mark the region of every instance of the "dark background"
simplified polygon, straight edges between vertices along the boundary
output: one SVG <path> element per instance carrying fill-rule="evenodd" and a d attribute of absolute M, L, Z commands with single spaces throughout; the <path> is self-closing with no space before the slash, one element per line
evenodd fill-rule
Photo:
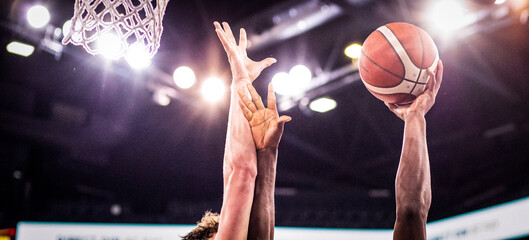
<path fill-rule="evenodd" d="M 255 1 L 171 0 L 166 10 L 161 46 L 149 70 L 133 71 L 123 60 L 111 63 L 90 55 L 78 46 L 68 45 L 59 58 L 38 47 L 34 54 L 26 58 L 1 51 L 0 92 L 0 228 L 13 227 L 19 221 L 61 221 L 192 224 L 207 210 L 220 211 L 222 195 L 222 160 L 227 121 L 227 99 L 216 105 L 203 103 L 198 93 L 200 82 L 209 75 L 222 76 L 228 84 L 230 77 L 228 62 L 214 31 L 212 21 L 228 21 L 235 28 L 246 27 L 250 35 L 269 29 L 272 17 L 307 1 Z M 377 27 L 390 22 L 405 21 L 423 27 L 434 37 L 445 65 L 444 80 L 434 107 L 426 117 L 432 177 L 433 202 L 428 218 L 432 221 L 529 196 L 529 76 L 529 27 L 520 17 L 520 9 L 508 6 L 508 14 L 498 19 L 487 17 L 469 27 L 447 36 L 429 28 L 424 16 L 430 2 L 411 0 L 333 0 L 316 2 L 320 4 L 337 4 L 343 13 L 323 24 L 292 38 L 249 51 L 250 58 L 260 59 L 270 56 L 277 58 L 279 62 L 263 72 L 255 84 L 262 93 L 275 72 L 288 70 L 296 64 L 305 64 L 316 73 L 330 71 L 352 63 L 342 52 L 352 42 L 361 42 Z M 336 88 L 324 87 L 310 96 L 330 96 L 338 102 L 337 108 L 327 113 L 314 113 L 300 105 L 281 113 L 294 117 L 286 126 L 279 152 L 276 189 L 276 225 L 305 227 L 392 228 L 395 219 L 394 182 L 402 141 L 403 123 L 367 91 L 359 80 Z M 34 1 L 1 1 L 1 47 L 15 40 L 38 46 L 44 34 L 27 26 L 24 10 Z M 171 76 L 175 68 L 185 64 L 195 70 L 199 84 L 188 90 L 181 90 L 168 83 L 178 93 L 167 107 L 152 102 L 153 86 L 162 82 L 159 76 Z M 43 1 L 52 14 L 51 25 L 60 26 L 73 14 L 73 1 Z M 491 1 L 465 0 L 471 12 L 492 13 L 497 7 Z M 111 209 L 121 209 L 112 215 Z"/>

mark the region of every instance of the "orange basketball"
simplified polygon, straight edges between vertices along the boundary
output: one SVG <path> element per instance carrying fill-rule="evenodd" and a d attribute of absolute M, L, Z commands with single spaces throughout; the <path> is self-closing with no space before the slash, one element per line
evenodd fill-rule
<path fill-rule="evenodd" d="M 397 104 L 404 104 L 412 102 L 417 96 L 424 92 L 429 77 L 427 73 L 427 69 L 435 71 L 439 57 L 437 48 L 431 37 L 423 30 L 416 26 L 406 23 L 397 22 L 388 24 L 380 27 L 371 33 L 365 41 L 362 48 L 362 53 L 359 59 L 359 73 L 364 84 L 371 93 L 379 99 L 385 102 Z"/>

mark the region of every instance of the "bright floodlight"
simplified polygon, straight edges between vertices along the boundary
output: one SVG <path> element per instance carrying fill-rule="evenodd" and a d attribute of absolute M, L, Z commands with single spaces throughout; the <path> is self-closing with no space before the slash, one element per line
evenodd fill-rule
<path fill-rule="evenodd" d="M 66 36 L 69 34 L 71 27 L 72 21 L 70 20 L 68 20 L 63 24 L 62 29 L 63 35 Z"/>
<path fill-rule="evenodd" d="M 309 68 L 303 65 L 295 65 L 289 72 L 289 77 L 298 83 L 305 84 L 311 83 L 310 82 L 312 78 L 312 74 Z"/>
<path fill-rule="evenodd" d="M 328 98 L 320 98 L 313 101 L 309 104 L 309 108 L 313 111 L 323 113 L 332 110 L 332 109 L 336 108 L 337 104 L 335 100 Z"/>
<path fill-rule="evenodd" d="M 361 53 L 362 46 L 358 44 L 355 43 L 347 47 L 344 52 L 346 56 L 347 56 L 353 59 L 357 59 L 360 57 Z"/>
<path fill-rule="evenodd" d="M 497 0 L 494 2 L 496 5 L 500 5 L 506 2 L 506 0 Z"/>
<path fill-rule="evenodd" d="M 83 23 L 79 20 L 77 20 L 77 24 L 74 27 L 74 32 L 71 37 L 74 41 L 81 42 L 82 40 L 82 32 L 80 31 Z M 72 20 L 68 20 L 63 24 L 62 29 L 63 36 L 67 36 L 70 33 L 72 25 Z"/>
<path fill-rule="evenodd" d="M 302 94 L 309 85 L 312 78 L 312 74 L 309 68 L 303 65 L 296 65 L 288 73 L 282 72 L 275 74 L 272 80 L 274 86 L 275 92 L 281 95 L 288 96 L 294 96 Z"/>
<path fill-rule="evenodd" d="M 27 15 L 27 19 L 30 25 L 35 28 L 41 28 L 43 27 L 49 22 L 50 18 L 50 14 L 47 8 L 43 6 L 39 5 L 35 5 L 28 10 Z"/>
<path fill-rule="evenodd" d="M 225 93 L 225 87 L 226 89 L 224 82 L 218 78 L 212 77 L 207 79 L 202 83 L 201 90 L 202 95 L 206 101 L 211 102 L 216 102 L 220 100 L 221 100 Z"/>
<path fill-rule="evenodd" d="M 466 25 L 468 21 L 466 14 L 467 12 L 462 5 L 460 1 L 452 0 L 444 0 L 436 3 L 433 7 L 432 12 L 430 15 L 432 18 L 431 20 L 436 27 L 443 31 L 451 31 L 462 27 Z"/>
<path fill-rule="evenodd" d="M 279 94 L 282 95 L 290 95 L 289 93 L 293 91 L 292 88 L 295 87 L 292 83 L 289 78 L 289 74 L 285 72 L 279 72 L 274 75 L 272 79 L 272 83 L 274 87 L 274 91 Z"/>
<path fill-rule="evenodd" d="M 301 30 L 305 30 L 307 27 L 307 23 L 304 21 L 302 20 L 297 22 L 297 27 Z"/>
<path fill-rule="evenodd" d="M 8 52 L 22 56 L 26 57 L 30 55 L 34 52 L 34 48 L 33 46 L 18 42 L 14 41 L 14 42 L 9 43 L 6 48 Z"/>
<path fill-rule="evenodd" d="M 110 32 L 108 32 L 104 34 L 97 40 L 97 46 L 103 56 L 110 59 L 117 59 L 122 48 L 121 40 L 114 34 Z"/>
<path fill-rule="evenodd" d="M 146 67 L 150 65 L 151 61 L 148 53 L 142 44 L 136 43 L 132 45 L 129 48 L 125 57 L 130 66 L 136 69 L 141 69 Z"/>
<path fill-rule="evenodd" d="M 153 95 L 153 101 L 159 105 L 162 106 L 166 106 L 170 104 L 171 100 L 169 96 L 163 91 L 157 90 Z"/>
<path fill-rule="evenodd" d="M 173 79 L 176 85 L 181 88 L 183 89 L 187 89 L 191 87 L 195 84 L 196 80 L 196 77 L 192 69 L 186 66 L 180 66 L 174 71 L 173 75 Z"/>
<path fill-rule="evenodd" d="M 110 209 L 110 213 L 114 216 L 118 216 L 122 213 L 122 209 L 120 204 L 114 204 L 112 205 L 111 205 Z"/>

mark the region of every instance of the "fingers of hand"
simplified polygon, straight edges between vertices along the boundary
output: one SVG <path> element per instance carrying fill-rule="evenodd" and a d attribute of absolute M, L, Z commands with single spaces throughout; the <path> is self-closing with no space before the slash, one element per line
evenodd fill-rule
<path fill-rule="evenodd" d="M 257 109 L 263 109 L 265 108 L 261 98 L 254 87 L 250 84 L 247 84 L 247 86 L 253 101 L 254 102 Z"/>
<path fill-rule="evenodd" d="M 434 92 L 435 90 L 436 81 L 437 81 L 435 76 L 433 72 L 429 69 L 427 69 L 427 73 L 429 77 L 429 79 L 426 85 L 426 87 L 425 91 Z"/>
<path fill-rule="evenodd" d="M 444 68 L 443 63 L 440 59 L 438 62 L 436 76 L 436 89 L 439 89 L 442 81 Z"/>
<path fill-rule="evenodd" d="M 257 109 L 254 103 L 250 100 L 246 94 L 245 95 L 242 89 L 239 89 L 237 92 L 240 98 L 244 104 L 247 109 L 252 112 L 252 113 L 257 111 Z"/>
<path fill-rule="evenodd" d="M 271 81 L 268 85 L 267 103 L 267 105 L 268 109 L 272 109 L 270 110 L 276 111 L 277 107 L 276 106 L 276 99 L 274 91 L 272 82 Z"/>
<path fill-rule="evenodd" d="M 227 22 L 223 22 L 222 24 L 224 28 L 225 33 L 228 40 L 232 43 L 236 45 L 236 42 L 234 36 L 230 27 L 228 23 Z"/>
<path fill-rule="evenodd" d="M 241 28 L 240 31 L 239 42 L 239 46 L 243 49 L 245 50 L 247 46 L 247 37 L 246 32 L 244 28 Z"/>
<path fill-rule="evenodd" d="M 238 103 L 243 113 L 243 114 L 248 121 L 250 121 L 252 119 L 253 115 L 253 113 L 247 108 L 243 102 L 239 99 Z"/>
<path fill-rule="evenodd" d="M 222 31 L 222 28 L 219 22 L 215 21 L 214 20 L 214 25 L 216 29 L 221 29 Z"/>
<path fill-rule="evenodd" d="M 430 80 L 427 85 L 427 91 L 429 91 L 434 99 L 437 94 L 440 87 L 442 81 L 443 69 L 443 65 L 441 60 L 439 60 L 437 66 L 435 75 L 432 71 L 428 70 L 428 73 Z"/>
<path fill-rule="evenodd" d="M 225 33 L 218 22 L 215 22 L 216 29 L 215 30 L 217 34 L 217 35 L 221 42 L 226 52 L 229 53 L 233 52 L 232 46 L 231 45 Z"/>

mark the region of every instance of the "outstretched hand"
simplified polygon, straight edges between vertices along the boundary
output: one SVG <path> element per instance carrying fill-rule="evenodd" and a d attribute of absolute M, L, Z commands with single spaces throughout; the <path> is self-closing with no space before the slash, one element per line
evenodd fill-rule
<path fill-rule="evenodd" d="M 228 56 L 228 59 L 231 67 L 232 75 L 234 81 L 244 80 L 252 82 L 259 76 L 262 70 L 276 62 L 276 59 L 272 58 L 267 58 L 261 61 L 256 62 L 248 58 L 246 50 L 247 46 L 247 40 L 245 28 L 240 28 L 239 45 L 237 45 L 235 38 L 228 23 L 224 22 L 221 24 L 217 22 L 214 22 L 216 32 Z"/>
<path fill-rule="evenodd" d="M 267 99 L 268 105 L 269 106 L 265 107 L 260 96 L 259 95 L 251 84 L 246 84 L 252 98 L 251 101 L 241 88 L 238 92 L 241 99 L 239 103 L 244 115 L 248 121 L 250 126 L 255 144 L 258 151 L 266 148 L 277 149 L 279 143 L 283 132 L 284 123 L 290 121 L 292 117 L 284 116 L 279 117 L 276 105 L 276 100 L 272 84 L 271 82 L 268 86 L 268 95 Z"/>
<path fill-rule="evenodd" d="M 439 60 L 435 74 L 430 70 L 428 69 L 429 80 L 426 87 L 425 91 L 415 99 L 411 105 L 405 105 L 401 106 L 385 102 L 386 106 L 400 118 L 406 122 L 407 117 L 413 113 L 417 113 L 425 116 L 426 114 L 431 108 L 434 105 L 436 97 L 442 81 L 443 71 L 443 65 L 441 60 Z"/>

